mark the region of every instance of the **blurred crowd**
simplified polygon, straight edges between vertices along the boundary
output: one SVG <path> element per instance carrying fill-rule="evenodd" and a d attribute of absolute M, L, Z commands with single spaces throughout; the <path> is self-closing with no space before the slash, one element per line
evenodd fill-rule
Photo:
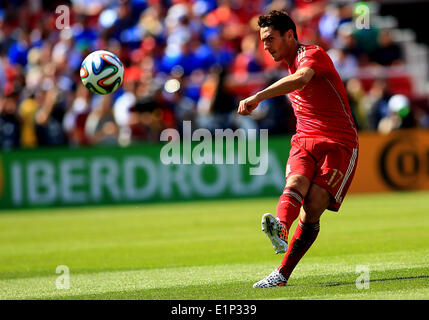
<path fill-rule="evenodd" d="M 250 118 L 236 115 L 238 101 L 285 75 L 287 68 L 274 62 L 263 50 L 258 34 L 257 19 L 259 15 L 273 9 L 286 9 L 297 23 L 299 42 L 318 44 L 329 53 L 345 83 L 354 115 L 360 130 L 379 130 L 384 132 L 403 127 L 429 127 L 429 119 L 426 114 L 415 115 L 409 94 L 393 92 L 386 77 L 374 77 L 369 82 L 359 79 L 358 72 L 368 66 L 391 67 L 404 65 L 404 56 L 400 46 L 393 41 L 389 31 L 375 28 L 357 29 L 354 25 L 354 3 L 297 0 L 118 0 L 70 1 L 17 0 L 0 2 L 0 141 L 2 149 L 31 148 L 38 146 L 126 145 L 142 141 L 159 141 L 160 132 L 167 127 L 180 129 L 184 120 L 191 120 L 193 129 L 206 128 L 211 130 L 226 128 L 267 128 L 271 134 L 293 133 L 295 129 L 295 119 L 286 96 L 265 100 Z M 116 54 L 125 65 L 124 83 L 113 95 L 93 95 L 81 83 L 79 75 L 80 64 L 87 54 L 98 49 L 108 50 Z"/>

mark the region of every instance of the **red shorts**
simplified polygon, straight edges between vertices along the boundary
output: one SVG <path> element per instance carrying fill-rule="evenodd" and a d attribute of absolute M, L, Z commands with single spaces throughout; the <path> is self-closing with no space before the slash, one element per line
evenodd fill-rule
<path fill-rule="evenodd" d="M 298 174 L 306 176 L 311 182 L 327 190 L 332 197 L 328 210 L 334 211 L 338 211 L 350 185 L 356 169 L 358 154 L 358 148 L 348 148 L 344 145 L 324 138 L 293 138 L 291 144 L 291 148 L 286 168 L 286 179 L 292 175 Z"/>

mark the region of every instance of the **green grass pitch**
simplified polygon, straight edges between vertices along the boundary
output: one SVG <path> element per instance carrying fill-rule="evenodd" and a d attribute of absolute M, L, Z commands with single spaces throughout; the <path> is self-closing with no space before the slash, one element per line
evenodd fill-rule
<path fill-rule="evenodd" d="M 348 195 L 339 214 L 327 212 L 322 216 L 319 237 L 294 271 L 286 287 L 255 289 L 252 285 L 277 267 L 282 257 L 275 254 L 270 242 L 260 230 L 260 219 L 264 212 L 275 212 L 277 198 L 249 199 L 161 204 L 147 204 L 120 206 L 6 211 L 0 212 L 0 299 L 158 299 L 163 300 L 232 299 L 429 299 L 429 192 L 376 195 Z M 64 274 L 55 272 L 58 265 L 69 267 L 69 289 L 57 289 L 56 284 Z M 369 288 L 358 289 L 356 282 L 361 273 L 357 272 L 358 265 L 367 267 L 369 278 Z"/>

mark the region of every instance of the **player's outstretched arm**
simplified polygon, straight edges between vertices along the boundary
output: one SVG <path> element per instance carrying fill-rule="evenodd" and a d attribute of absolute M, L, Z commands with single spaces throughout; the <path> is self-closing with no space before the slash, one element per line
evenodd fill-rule
<path fill-rule="evenodd" d="M 296 71 L 294 74 L 284 77 L 268 87 L 260 91 L 254 95 L 240 101 L 237 113 L 244 115 L 250 115 L 252 112 L 258 105 L 261 101 L 278 96 L 287 94 L 297 89 L 301 89 L 305 87 L 307 83 L 311 80 L 315 73 L 313 69 L 305 67 Z"/>
<path fill-rule="evenodd" d="M 287 94 L 295 90 L 299 89 L 303 89 L 310 80 L 311 80 L 315 73 L 313 69 L 305 67 L 298 70 L 293 74 L 287 76 L 279 80 L 273 84 L 261 91 L 256 94 L 260 101 L 278 96 Z"/>

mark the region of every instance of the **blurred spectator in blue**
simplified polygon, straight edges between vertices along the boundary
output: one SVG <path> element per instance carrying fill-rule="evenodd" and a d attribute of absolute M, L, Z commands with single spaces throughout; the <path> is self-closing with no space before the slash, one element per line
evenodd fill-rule
<path fill-rule="evenodd" d="M 183 95 L 189 98 L 196 103 L 198 102 L 201 96 L 201 89 L 206 77 L 206 73 L 202 70 L 201 69 L 197 69 L 192 72 L 190 76 L 183 79 L 182 78 L 182 83 Z"/>
<path fill-rule="evenodd" d="M 8 52 L 8 55 L 9 61 L 12 65 L 17 64 L 21 65 L 21 66 L 25 67 L 27 63 L 27 58 L 28 52 L 30 48 L 30 42 L 29 33 L 18 29 L 17 32 L 17 37 L 16 41 L 12 44 Z"/>
<path fill-rule="evenodd" d="M 185 75 L 188 76 L 196 69 L 207 69 L 210 64 L 209 60 L 210 56 L 209 51 L 206 46 L 201 44 L 201 42 L 197 39 L 198 35 L 194 35 L 196 36 L 183 43 L 178 46 L 176 44 L 168 46 L 166 49 L 166 53 L 162 60 L 161 65 L 161 71 L 167 73 L 171 73 L 172 70 L 178 66 L 182 68 Z"/>
<path fill-rule="evenodd" d="M 322 39 L 328 43 L 332 44 L 336 36 L 336 32 L 339 26 L 340 22 L 340 18 L 339 9 L 337 5 L 333 4 L 329 4 L 319 20 L 318 29 Z"/>
<path fill-rule="evenodd" d="M 211 62 L 210 61 L 210 66 L 219 65 L 223 68 L 228 68 L 230 65 L 234 56 L 234 54 L 231 49 L 226 46 L 221 34 L 216 32 L 209 35 L 207 39 L 207 42 L 209 46 Z"/>

